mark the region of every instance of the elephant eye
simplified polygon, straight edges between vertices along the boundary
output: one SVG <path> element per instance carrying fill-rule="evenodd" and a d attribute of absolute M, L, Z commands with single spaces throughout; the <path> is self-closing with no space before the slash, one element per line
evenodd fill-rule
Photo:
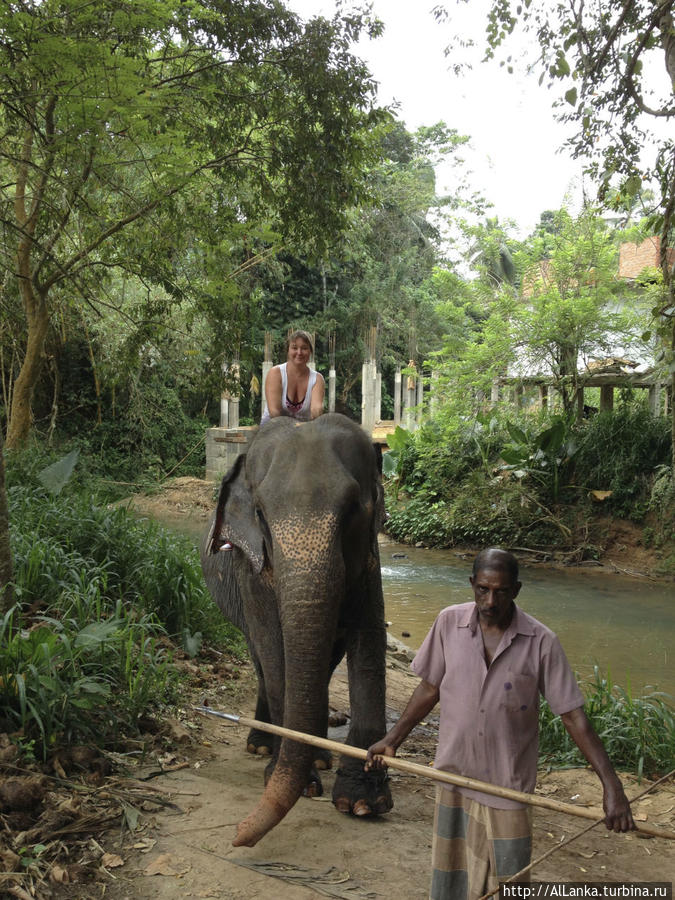
<path fill-rule="evenodd" d="M 347 506 L 345 513 L 348 518 L 352 518 L 358 514 L 361 510 L 361 505 L 358 500 L 354 499 Z"/>

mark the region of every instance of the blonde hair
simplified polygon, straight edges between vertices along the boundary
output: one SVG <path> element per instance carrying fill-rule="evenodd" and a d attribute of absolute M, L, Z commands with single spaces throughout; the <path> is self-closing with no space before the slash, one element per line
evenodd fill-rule
<path fill-rule="evenodd" d="M 292 342 L 298 339 L 303 339 L 308 345 L 310 349 L 310 354 L 313 355 L 314 353 L 313 341 L 309 333 L 303 330 L 295 330 L 288 335 L 286 342 L 286 352 L 288 353 Z"/>

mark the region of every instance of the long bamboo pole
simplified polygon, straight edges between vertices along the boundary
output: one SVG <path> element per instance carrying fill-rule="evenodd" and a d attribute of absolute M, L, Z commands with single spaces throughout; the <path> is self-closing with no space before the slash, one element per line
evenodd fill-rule
<path fill-rule="evenodd" d="M 386 757 L 386 764 L 391 768 L 411 774 L 469 789 L 526 804 L 560 812 L 582 818 L 598 820 L 605 818 L 602 809 L 578 807 L 546 797 L 527 793 L 481 781 L 468 777 L 421 765 L 394 757 Z M 367 751 L 363 749 L 257 720 L 218 711 L 210 707 L 196 706 L 194 710 L 252 728 L 278 735 L 285 738 L 308 744 L 365 761 L 367 757 Z M 675 832 L 635 823 L 637 830 L 652 836 L 675 840 Z"/>

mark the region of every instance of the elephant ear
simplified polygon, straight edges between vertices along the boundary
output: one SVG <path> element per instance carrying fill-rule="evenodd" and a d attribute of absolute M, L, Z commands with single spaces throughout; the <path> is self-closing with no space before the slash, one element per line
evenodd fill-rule
<path fill-rule="evenodd" d="M 258 575 L 264 566 L 264 549 L 263 538 L 257 523 L 252 495 L 245 479 L 246 454 L 241 454 L 223 478 L 218 500 L 213 528 L 207 544 L 209 554 L 218 552 L 223 543 L 227 542 L 241 550 L 248 559 L 254 572 Z"/>

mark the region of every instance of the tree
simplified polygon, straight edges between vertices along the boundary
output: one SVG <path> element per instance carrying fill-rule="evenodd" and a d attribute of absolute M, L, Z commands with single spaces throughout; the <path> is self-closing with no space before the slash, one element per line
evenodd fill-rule
<path fill-rule="evenodd" d="M 551 372 L 567 414 L 573 413 L 577 390 L 584 382 L 583 367 L 590 359 L 617 352 L 619 343 L 623 352 L 640 335 L 640 313 L 631 302 L 624 310 L 623 286 L 616 280 L 617 254 L 614 239 L 596 209 L 586 208 L 575 220 L 564 209 L 556 213 L 552 233 L 535 237 L 517 254 L 522 286 L 522 301 L 515 312 L 512 330 L 519 369 L 536 373 Z"/>
<path fill-rule="evenodd" d="M 377 354 L 384 380 L 393 382 L 396 363 L 407 362 L 411 355 L 411 342 L 418 344 L 412 354 L 420 361 L 439 346 L 444 327 L 443 318 L 436 313 L 432 274 L 441 257 L 440 227 L 443 215 L 468 204 L 461 182 L 464 173 L 460 151 L 467 139 L 442 123 L 423 127 L 410 134 L 401 123 L 392 119 L 375 132 L 381 157 L 367 172 L 371 201 L 354 207 L 349 211 L 350 225 L 319 262 L 287 253 L 278 255 L 285 271 L 268 271 L 262 290 L 265 322 L 279 334 L 291 323 L 317 333 L 320 357 L 326 348 L 322 343 L 330 332 L 336 335 L 336 367 L 341 401 L 355 411 L 359 408 L 358 390 L 366 348 L 363 339 L 372 327 L 377 327 Z M 456 163 L 458 187 L 451 197 L 437 197 L 434 169 L 434 162 L 441 156 Z"/>
<path fill-rule="evenodd" d="M 23 444 L 29 431 L 31 399 L 42 368 L 45 341 L 57 300 L 101 309 L 99 286 L 111 269 L 122 269 L 174 291 L 178 262 L 191 251 L 205 216 L 211 222 L 216 213 L 240 226 L 262 215 L 274 221 L 286 240 L 319 249 L 343 225 L 345 210 L 363 194 L 362 169 L 371 157 L 369 130 L 381 115 L 372 106 L 374 87 L 366 68 L 347 51 L 363 27 L 379 28 L 359 14 L 303 24 L 277 0 L 103 0 L 97 4 L 70 0 L 16 0 L 0 6 L 0 226 L 4 232 L 0 265 L 14 282 L 26 319 L 25 347 L 8 418 L 7 447 Z"/>
<path fill-rule="evenodd" d="M 471 241 L 469 252 L 469 261 L 471 266 L 478 271 L 480 277 L 490 290 L 497 290 L 507 285 L 515 288 L 516 276 L 516 271 L 511 250 L 509 246 L 509 240 L 504 230 L 500 225 L 497 217 L 489 217 L 482 223 L 470 226 L 467 230 L 467 236 Z"/>
<path fill-rule="evenodd" d="M 13 571 L 10 544 L 8 505 L 5 480 L 4 453 L 2 430 L 0 428 L 0 616 L 4 615 L 11 607 L 13 602 L 13 592 L 12 587 Z"/>
<path fill-rule="evenodd" d="M 573 413 L 576 392 L 584 383 L 583 364 L 591 358 L 617 351 L 617 344 L 624 346 L 640 338 L 640 313 L 624 307 L 616 279 L 616 249 L 613 237 L 596 211 L 588 208 L 575 220 L 564 209 L 555 214 L 555 226 L 543 236 L 539 232 L 512 253 L 521 290 L 518 296 L 510 285 L 504 285 L 487 308 L 489 315 L 462 348 L 449 347 L 441 358 L 444 365 L 444 391 L 449 405 L 466 413 L 469 405 L 489 395 L 492 379 L 506 373 L 527 375 L 544 374 L 552 378 L 568 414 Z"/>
<path fill-rule="evenodd" d="M 523 4 L 509 0 L 491 0 L 486 33 L 487 57 L 493 57 L 516 30 L 534 35 L 540 48 L 540 83 L 546 81 L 559 92 L 556 104 L 560 119 L 573 124 L 577 131 L 568 142 L 574 156 L 588 159 L 588 171 L 599 180 L 599 197 L 620 205 L 640 192 L 643 184 L 657 183 L 657 204 L 651 224 L 661 237 L 661 264 L 665 289 L 652 313 L 669 346 L 666 362 L 671 372 L 671 392 L 675 398 L 675 278 L 668 248 L 675 244 L 675 148 L 672 137 L 675 114 L 675 29 L 672 0 L 608 0 L 590 5 L 581 0 L 530 0 Z M 673 461 L 675 465 L 675 402 L 672 427 Z M 659 86 L 653 63 L 657 63 L 665 76 Z M 436 15 L 441 18 L 448 14 L 443 7 L 436 7 Z M 645 155 L 648 142 L 654 150 L 650 161 Z M 500 63 L 512 67 L 511 56 Z"/>

